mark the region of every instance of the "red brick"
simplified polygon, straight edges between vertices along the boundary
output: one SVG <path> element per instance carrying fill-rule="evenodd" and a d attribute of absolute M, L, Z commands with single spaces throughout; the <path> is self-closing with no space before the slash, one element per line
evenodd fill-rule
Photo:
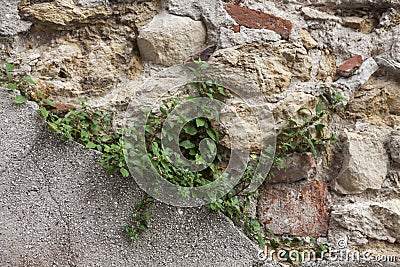
<path fill-rule="evenodd" d="M 350 72 L 361 66 L 363 62 L 362 56 L 361 55 L 357 55 L 347 60 L 338 67 L 338 71 L 343 72 Z"/>
<path fill-rule="evenodd" d="M 327 194 L 327 186 L 324 182 L 315 180 L 302 183 L 286 184 L 267 185 L 260 189 L 260 194 L 257 209 L 257 216 L 262 226 L 267 230 L 271 229 L 277 234 L 290 234 L 296 236 L 309 236 L 316 237 L 327 236 L 329 217 Z"/>
<path fill-rule="evenodd" d="M 297 181 L 302 180 L 306 180 L 311 178 L 315 176 L 317 169 L 316 170 L 317 165 L 316 160 L 312 153 L 307 152 L 305 153 L 294 153 L 288 156 L 283 163 L 283 168 L 281 169 L 273 168 L 270 170 L 274 173 L 274 177 L 270 178 L 268 181 L 269 184 L 284 183 L 288 183 Z"/>
<path fill-rule="evenodd" d="M 244 26 L 248 28 L 261 29 L 267 29 L 272 30 L 276 32 L 286 39 L 288 38 L 291 32 L 292 27 L 292 23 L 288 20 L 286 20 L 274 15 L 265 13 L 244 7 L 232 4 L 225 4 L 225 9 L 228 13 L 239 25 Z"/>

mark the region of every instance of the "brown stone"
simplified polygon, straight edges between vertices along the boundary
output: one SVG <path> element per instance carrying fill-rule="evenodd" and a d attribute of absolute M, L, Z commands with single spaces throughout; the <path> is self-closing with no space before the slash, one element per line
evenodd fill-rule
<path fill-rule="evenodd" d="M 234 32 L 238 33 L 236 32 L 240 32 L 240 25 L 233 25 L 230 27 Z"/>
<path fill-rule="evenodd" d="M 308 50 L 312 49 L 318 46 L 318 42 L 315 41 L 309 32 L 305 30 L 301 30 L 299 33 L 300 39 L 302 42 L 304 47 Z"/>
<path fill-rule="evenodd" d="M 54 102 L 55 108 L 51 108 L 50 111 L 58 115 L 63 115 L 67 114 L 70 110 L 75 110 L 76 108 L 76 106 L 71 104 L 58 102 Z"/>
<path fill-rule="evenodd" d="M 360 89 L 355 92 L 354 96 L 348 104 L 347 109 L 348 112 L 347 119 L 353 119 L 365 121 L 372 124 L 381 126 L 388 125 L 400 125 L 391 119 L 399 118 L 400 114 L 400 98 L 399 100 L 400 85 L 397 81 L 383 77 L 371 77 L 366 84 L 363 85 Z"/>
<path fill-rule="evenodd" d="M 361 23 L 360 28 L 360 32 L 364 33 L 365 34 L 371 33 L 375 28 L 375 27 L 378 23 L 379 22 L 375 19 L 366 19 Z"/>
<path fill-rule="evenodd" d="M 244 7 L 231 4 L 225 4 L 225 9 L 228 13 L 239 25 L 244 26 L 248 28 L 261 29 L 267 29 L 272 30 L 276 32 L 286 39 L 288 38 L 291 32 L 292 26 L 291 22 L 274 15 L 265 13 Z"/>
<path fill-rule="evenodd" d="M 357 55 L 347 60 L 338 67 L 338 71 L 343 72 L 351 72 L 361 66 L 363 62 L 362 56 L 361 55 Z"/>
<path fill-rule="evenodd" d="M 260 195 L 258 200 L 257 215 L 260 222 L 265 230 L 272 230 L 277 234 L 289 234 L 297 236 L 309 236 L 316 237 L 327 236 L 329 217 L 327 194 L 327 185 L 321 181 L 314 180 L 303 183 L 285 184 L 267 185 L 260 190 Z"/>
<path fill-rule="evenodd" d="M 274 177 L 270 178 L 268 181 L 269 184 L 284 183 L 289 183 L 301 180 L 306 180 L 311 178 L 315 175 L 317 171 L 317 167 L 316 160 L 312 153 L 307 152 L 305 153 L 295 153 L 291 154 L 287 157 L 283 163 L 283 169 L 278 169 L 275 167 L 270 170 L 274 173 Z"/>
<path fill-rule="evenodd" d="M 352 16 L 350 17 L 344 17 L 342 18 L 343 24 L 344 26 L 355 29 L 360 29 L 361 25 L 364 20 L 365 19 L 358 17 Z"/>

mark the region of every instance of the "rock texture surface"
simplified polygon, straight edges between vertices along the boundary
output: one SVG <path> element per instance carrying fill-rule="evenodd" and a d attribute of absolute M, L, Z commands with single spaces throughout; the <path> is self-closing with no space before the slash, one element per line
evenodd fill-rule
<path fill-rule="evenodd" d="M 388 157 L 383 144 L 377 136 L 366 133 L 360 133 L 346 132 L 346 145 L 342 169 L 335 181 L 334 185 L 334 189 L 340 193 L 345 194 L 351 194 L 360 193 L 368 189 L 380 189 L 388 171 Z"/>
<path fill-rule="evenodd" d="M 17 6 L 17 2 L 18 4 L 19 0 L 14 0 L 10 1 L 5 1 L 0 12 L 0 35 L 5 35 L 3 36 L 11 35 L 15 35 L 21 32 L 25 32 L 26 31 L 30 28 L 31 24 L 27 21 L 22 20 L 18 13 Z"/>
<path fill-rule="evenodd" d="M 296 79 L 302 81 L 308 81 L 310 78 L 311 64 L 311 60 L 305 48 L 301 44 L 283 41 L 271 43 L 261 43 L 259 42 L 240 46 L 232 48 L 223 49 L 216 52 L 210 62 L 220 63 L 232 68 L 246 69 L 248 73 L 247 79 L 258 85 L 262 93 L 267 96 L 284 92 L 290 87 L 292 79 Z M 261 51 L 258 53 L 252 53 L 256 50 Z"/>
<path fill-rule="evenodd" d="M 294 153 L 290 155 L 284 160 L 282 168 L 278 169 L 276 167 L 271 170 L 275 175 L 267 180 L 269 184 L 282 183 L 290 183 L 302 180 L 307 180 L 313 178 L 317 171 L 317 165 L 316 160 L 313 154 L 308 152 L 309 153 Z"/>
<path fill-rule="evenodd" d="M 152 21 L 140 31 L 138 38 L 138 45 L 141 55 L 144 60 L 150 61 L 167 66 L 170 66 L 181 63 L 186 59 L 200 50 L 205 47 L 206 35 L 206 29 L 201 21 L 195 21 L 191 18 L 172 15 L 166 13 L 162 13 L 154 17 Z"/>
<path fill-rule="evenodd" d="M 400 134 L 397 134 L 393 135 L 390 141 L 390 148 L 391 156 L 392 160 L 396 162 L 396 163 L 400 163 Z"/>
<path fill-rule="evenodd" d="M 365 237 L 380 240 L 386 240 L 393 243 L 399 239 L 400 235 L 398 226 L 400 223 L 400 199 L 394 199 L 386 202 L 370 202 L 350 204 L 339 207 L 334 207 L 332 213 L 332 218 L 339 224 L 346 229 L 359 232 Z"/>

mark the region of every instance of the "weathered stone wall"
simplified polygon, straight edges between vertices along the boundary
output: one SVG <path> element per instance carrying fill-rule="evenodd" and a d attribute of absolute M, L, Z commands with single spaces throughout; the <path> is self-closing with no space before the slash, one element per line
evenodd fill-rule
<path fill-rule="evenodd" d="M 261 91 L 272 108 L 278 128 L 283 127 L 301 106 L 314 108 L 318 95 L 324 92 L 339 92 L 344 96 L 345 108 L 329 122 L 329 131 L 339 136 L 339 145 L 330 145 L 318 161 L 309 155 L 295 155 L 290 159 L 292 168 L 289 173 L 278 173 L 272 185 L 263 186 L 258 202 L 257 214 L 265 229 L 272 229 L 278 234 L 309 235 L 324 238 L 333 243 L 345 235 L 349 244 L 379 251 L 400 251 L 400 11 L 400 1 L 359 0 L 353 1 L 316 0 L 310 1 L 276 1 L 246 0 L 242 1 L 192 0 L 137 1 L 131 0 L 23 0 L 17 5 L 18 0 L 7 0 L 0 14 L 0 35 L 1 57 L 18 65 L 20 71 L 28 74 L 38 81 L 41 90 L 51 99 L 67 103 L 87 97 L 90 104 L 114 113 L 117 122 L 131 99 L 145 78 L 151 77 L 167 67 L 182 63 L 206 47 L 210 62 L 223 64 L 226 69 L 247 71 L 246 81 L 238 80 L 238 84 L 253 83 Z"/>

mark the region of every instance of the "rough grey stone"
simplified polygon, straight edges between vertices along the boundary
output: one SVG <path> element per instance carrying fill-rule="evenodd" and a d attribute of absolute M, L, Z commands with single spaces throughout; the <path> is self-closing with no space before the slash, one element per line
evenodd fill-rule
<path fill-rule="evenodd" d="M 333 207 L 332 214 L 331 212 L 332 217 L 339 225 L 348 230 L 360 232 L 365 237 L 380 240 L 385 240 L 393 243 L 399 240 L 400 236 L 400 228 L 398 227 L 400 224 L 400 199 L 394 199 L 384 202 L 363 202 L 337 206 Z"/>
<path fill-rule="evenodd" d="M 181 63 L 186 59 L 205 46 L 206 36 L 207 35 L 206 30 L 202 22 L 193 20 L 188 17 L 177 16 L 162 12 L 158 15 L 145 27 L 140 32 L 138 38 L 138 45 L 142 58 L 145 60 L 168 66 L 170 66 Z"/>
<path fill-rule="evenodd" d="M 327 20 L 339 22 L 342 20 L 339 17 L 331 15 L 327 13 L 308 7 L 303 7 L 301 10 L 305 17 L 309 19 L 320 20 Z"/>
<path fill-rule="evenodd" d="M 390 142 L 390 147 L 391 159 L 396 162 L 399 163 L 400 163 L 400 133 L 399 133 L 392 135 Z"/>
<path fill-rule="evenodd" d="M 38 107 L 36 103 L 30 102 L 29 107 L 11 104 L 11 108 L 16 112 L 19 112 L 18 116 L 10 116 L 9 110 L 5 108 L 0 109 L 0 132 L 1 136 L 0 141 L 0 146 L 3 150 L 0 154 L 0 170 L 8 165 L 9 162 L 13 160 L 18 160 L 30 152 L 35 141 L 43 130 L 45 125 L 38 112 Z M 10 101 L 9 99 L 15 95 L 13 92 L 6 92 L 0 88 L 1 92 L 0 103 L 0 107 L 4 107 L 8 106 Z M 27 122 L 30 127 L 21 127 L 21 125 L 25 125 Z"/>
<path fill-rule="evenodd" d="M 109 4 L 109 0 L 76 0 L 77 4 L 83 6 L 81 7 L 90 8 L 97 7 L 102 5 L 105 6 Z"/>
<path fill-rule="evenodd" d="M 85 148 L 74 142 L 64 142 L 40 123 L 36 110 L 27 105 L 18 106 L 11 104 L 12 98 L 7 92 L 0 91 L 0 109 L 3 115 L 0 121 L 0 140 L 6 140 L 2 145 L 3 151 L 10 150 L 14 152 L 5 155 L 0 163 L 3 170 L 0 175 L 0 266 L 7 266 L 247 266 L 251 266 L 257 258 L 257 248 L 222 215 L 214 213 L 205 208 L 197 209 L 180 209 L 157 203 L 152 210 L 153 215 L 149 222 L 150 229 L 142 235 L 138 244 L 129 241 L 122 228 L 132 221 L 133 208 L 143 197 L 143 193 L 139 190 L 132 178 L 123 178 L 119 176 L 109 176 L 98 162 L 99 153 Z M 4 113 L 10 119 L 5 122 Z M 13 159 L 12 153 L 19 156 Z"/>
<path fill-rule="evenodd" d="M 268 179 L 268 184 L 285 183 L 291 183 L 296 182 L 302 180 L 308 180 L 314 177 L 317 171 L 317 167 L 316 160 L 314 156 L 311 152 L 306 152 L 302 153 L 294 153 L 290 154 L 284 159 L 282 168 L 278 168 L 274 167 L 271 170 L 275 175 Z"/>
<path fill-rule="evenodd" d="M 311 32 L 315 40 L 320 44 L 324 44 L 321 48 L 327 48 L 332 49 L 333 53 L 335 56 L 337 65 L 355 55 L 361 55 L 365 59 L 373 56 L 378 44 L 384 43 L 386 38 L 375 33 L 365 34 L 343 26 L 339 23 L 335 22 L 325 22 L 324 26 L 321 27 L 321 21 L 316 20 L 316 29 Z"/>
<path fill-rule="evenodd" d="M 21 32 L 27 31 L 30 27 L 32 23 L 22 20 L 18 14 L 17 5 L 21 0 L 5 0 L 1 3 L 2 5 L 0 12 L 0 35 L 15 35 Z"/>
<path fill-rule="evenodd" d="M 388 170 L 389 159 L 382 141 L 374 134 L 369 132 L 359 133 L 345 131 L 346 138 L 344 151 L 343 155 L 344 159 L 342 168 L 333 185 L 334 190 L 342 194 L 357 194 L 369 189 L 381 189 L 382 184 L 386 177 Z"/>
<path fill-rule="evenodd" d="M 207 29 L 208 38 L 208 42 L 213 43 L 218 43 L 221 30 L 235 24 L 235 22 L 227 13 L 223 8 L 222 1 L 216 0 L 166 0 L 165 3 L 166 7 L 171 14 L 182 16 L 188 16 L 196 20 L 203 20 Z"/>
<path fill-rule="evenodd" d="M 393 32 L 394 33 L 393 40 L 391 40 L 391 44 L 389 50 L 382 54 L 376 57 L 376 60 L 379 65 L 388 69 L 393 73 L 399 77 L 400 77 L 400 36 L 399 38 L 400 32 L 400 27 L 396 27 Z"/>
<path fill-rule="evenodd" d="M 398 0 L 309 0 L 312 4 L 319 5 L 323 4 L 334 7 L 338 7 L 356 9 L 360 8 L 375 9 L 385 9 L 389 7 L 399 7 L 400 5 L 400 1 Z"/>
<path fill-rule="evenodd" d="M 387 68 L 391 70 L 397 74 L 399 74 L 400 72 L 400 62 L 397 61 L 390 58 L 379 56 L 376 59 L 376 61 L 379 65 Z"/>
<path fill-rule="evenodd" d="M 281 40 L 281 36 L 277 33 L 273 31 L 265 29 L 250 29 L 245 27 L 241 27 L 239 32 L 235 32 L 231 29 L 227 28 L 221 28 L 220 39 L 220 44 L 221 48 L 226 48 L 247 43 L 258 41 L 277 41 Z"/>

